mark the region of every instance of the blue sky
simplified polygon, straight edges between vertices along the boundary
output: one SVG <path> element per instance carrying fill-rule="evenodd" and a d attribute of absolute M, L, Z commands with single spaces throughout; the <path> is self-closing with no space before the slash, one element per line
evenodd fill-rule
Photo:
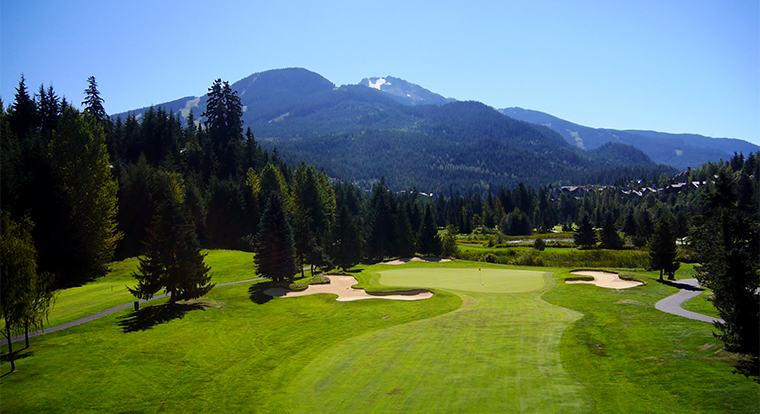
<path fill-rule="evenodd" d="M 57 93 L 78 104 L 82 99 L 88 75 L 96 76 L 108 113 L 116 113 L 192 95 L 203 95 L 216 77 L 233 82 L 255 72 L 284 67 L 303 67 L 318 73 L 337 84 L 354 84 L 369 76 L 396 76 L 458 100 L 477 100 L 497 108 L 517 106 L 542 111 L 585 126 L 697 133 L 710 136 L 739 138 L 760 144 L 760 1 L 712 1 L 437 1 L 386 1 L 369 4 L 353 1 L 133 1 L 87 0 L 75 1 L 1 0 L 0 5 L 0 95 L 6 105 L 11 102 L 22 71 L 31 90 L 52 83 Z"/>

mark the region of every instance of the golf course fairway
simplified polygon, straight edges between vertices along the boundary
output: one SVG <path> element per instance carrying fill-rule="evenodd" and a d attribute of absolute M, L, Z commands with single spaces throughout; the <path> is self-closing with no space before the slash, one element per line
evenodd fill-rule
<path fill-rule="evenodd" d="M 414 267 L 379 271 L 379 283 L 386 286 L 425 288 L 446 290 L 461 297 L 464 303 L 458 310 L 432 318 L 395 326 L 349 339 L 327 349 L 311 361 L 290 385 L 291 411 L 296 412 L 524 412 L 587 412 L 592 402 L 584 387 L 564 371 L 560 359 L 559 347 L 562 334 L 570 324 L 581 317 L 580 313 L 544 302 L 538 297 L 555 283 L 551 273 L 510 269 L 444 268 Z"/>

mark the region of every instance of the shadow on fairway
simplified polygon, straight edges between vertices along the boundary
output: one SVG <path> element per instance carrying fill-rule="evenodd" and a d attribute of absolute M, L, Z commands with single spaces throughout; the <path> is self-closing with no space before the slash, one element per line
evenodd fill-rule
<path fill-rule="evenodd" d="M 205 310 L 205 305 L 196 303 L 192 304 L 180 304 L 176 303 L 173 305 L 167 303 L 165 304 L 146 307 L 140 310 L 131 312 L 127 315 L 120 318 L 119 325 L 125 333 L 148 330 L 157 325 L 168 322 L 175 319 L 182 319 L 186 313 L 195 310 Z"/>
<path fill-rule="evenodd" d="M 704 289 L 683 283 L 679 283 L 676 281 L 662 280 L 656 279 L 657 282 L 663 284 L 680 289 L 684 290 L 693 291 L 703 291 Z"/>
<path fill-rule="evenodd" d="M 248 291 L 250 300 L 255 303 L 261 305 L 266 303 L 270 301 L 272 297 L 264 293 L 264 291 L 274 286 L 271 282 L 263 282 L 261 283 L 256 283 L 249 287 Z"/>
<path fill-rule="evenodd" d="M 735 367 L 734 373 L 741 374 L 759 384 L 760 384 L 760 358 L 756 357 L 745 357 L 738 361 Z"/>
<path fill-rule="evenodd" d="M 35 352 L 26 348 L 19 351 L 14 352 L 13 355 L 9 355 L 7 352 L 0 354 L 0 361 L 5 362 L 10 362 L 11 360 L 18 361 L 29 357 L 34 356 Z M 1 379 L 12 372 L 7 372 L 0 376 Z"/>

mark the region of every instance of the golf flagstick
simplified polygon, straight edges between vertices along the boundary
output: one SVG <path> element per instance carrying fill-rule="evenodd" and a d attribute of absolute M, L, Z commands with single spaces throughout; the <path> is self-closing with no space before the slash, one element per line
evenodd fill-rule
<path fill-rule="evenodd" d="M 481 268 L 479 268 L 479 272 L 480 278 L 481 286 L 484 286 L 482 282 L 482 275 Z"/>

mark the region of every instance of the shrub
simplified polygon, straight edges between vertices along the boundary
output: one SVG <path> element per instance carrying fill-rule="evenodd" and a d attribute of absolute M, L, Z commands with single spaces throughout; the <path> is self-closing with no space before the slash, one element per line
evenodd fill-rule
<path fill-rule="evenodd" d="M 491 253 L 487 253 L 489 254 L 484 255 L 482 261 L 484 261 L 490 263 L 496 263 L 498 259 L 497 256 Z"/>
<path fill-rule="evenodd" d="M 544 251 L 546 247 L 546 243 L 545 242 L 542 238 L 537 238 L 534 243 L 534 248 L 539 251 Z"/>
<path fill-rule="evenodd" d="M 514 264 L 518 265 L 527 266 L 543 266 L 543 260 L 540 254 L 535 250 L 527 250 L 521 254 L 515 259 Z"/>

